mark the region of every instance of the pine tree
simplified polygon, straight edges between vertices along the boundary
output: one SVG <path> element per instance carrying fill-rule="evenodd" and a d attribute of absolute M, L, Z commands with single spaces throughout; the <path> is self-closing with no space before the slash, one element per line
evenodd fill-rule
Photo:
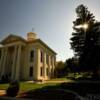
<path fill-rule="evenodd" d="M 92 12 L 91 14 L 87 7 L 83 5 L 79 5 L 76 9 L 77 18 L 76 19 L 73 23 L 74 26 L 73 27 L 74 33 L 73 31 L 72 36 L 70 40 L 71 40 L 71 46 L 75 53 L 75 55 L 79 56 L 79 59 L 80 65 L 86 69 L 90 70 L 94 70 L 94 68 L 97 68 L 95 67 L 100 65 L 99 63 L 100 61 L 97 59 L 100 59 L 99 56 L 100 58 L 100 54 L 98 55 L 100 48 L 99 37 L 100 39 L 100 23 L 98 22 L 94 19 L 96 17 L 94 17 Z"/>
<path fill-rule="evenodd" d="M 81 56 L 79 55 L 83 53 L 83 50 L 85 46 L 86 39 L 86 35 L 90 30 L 90 29 L 93 25 L 95 22 L 93 14 L 89 12 L 85 6 L 83 5 L 79 5 L 76 9 L 77 18 L 76 19 L 73 23 L 74 24 L 73 28 L 75 32 L 72 33 L 71 44 L 72 49 L 73 49 L 78 56 Z M 88 29 L 84 29 L 85 24 L 86 25 L 88 25 Z M 83 28 L 82 26 L 83 24 Z"/>

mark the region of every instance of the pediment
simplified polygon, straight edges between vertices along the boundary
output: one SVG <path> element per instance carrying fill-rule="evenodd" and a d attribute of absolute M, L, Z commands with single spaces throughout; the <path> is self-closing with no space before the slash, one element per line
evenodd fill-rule
<path fill-rule="evenodd" d="M 25 39 L 19 36 L 14 35 L 10 35 L 8 36 L 0 42 L 2 44 L 7 44 L 12 43 L 17 41 L 21 41 L 25 42 Z"/>

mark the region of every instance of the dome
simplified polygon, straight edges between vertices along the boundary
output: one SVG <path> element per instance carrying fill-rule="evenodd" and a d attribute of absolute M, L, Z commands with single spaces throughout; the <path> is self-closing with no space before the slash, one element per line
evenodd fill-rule
<path fill-rule="evenodd" d="M 28 34 L 27 32 L 27 40 L 30 41 L 36 39 L 37 39 L 37 34 L 33 32 L 29 32 Z"/>

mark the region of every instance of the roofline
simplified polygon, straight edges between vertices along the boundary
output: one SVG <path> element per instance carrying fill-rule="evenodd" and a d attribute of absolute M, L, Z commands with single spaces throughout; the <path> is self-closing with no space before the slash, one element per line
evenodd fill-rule
<path fill-rule="evenodd" d="M 35 39 L 37 40 L 29 41 L 28 42 L 28 43 L 37 42 L 41 43 L 43 45 L 56 55 L 58 54 L 53 50 L 45 43 L 40 39 Z"/>
<path fill-rule="evenodd" d="M 9 35 L 2 40 L 0 42 L 1 45 L 5 44 L 2 42 L 7 41 L 5 40 L 11 36 L 15 36 L 19 38 L 26 43 L 37 42 L 38 42 L 43 45 L 47 48 L 52 52 L 57 55 L 57 53 L 53 50 L 45 43 L 40 39 L 36 39 L 34 40 L 28 41 L 22 37 L 14 34 L 15 35 L 11 34 Z"/>
<path fill-rule="evenodd" d="M 5 44 L 3 42 L 8 38 L 11 36 L 15 36 L 19 38 L 23 41 L 25 42 L 27 41 L 23 38 L 17 35 L 9 34 L 11 35 L 9 35 L 0 41 L 0 44 L 4 45 L 2 44 Z"/>

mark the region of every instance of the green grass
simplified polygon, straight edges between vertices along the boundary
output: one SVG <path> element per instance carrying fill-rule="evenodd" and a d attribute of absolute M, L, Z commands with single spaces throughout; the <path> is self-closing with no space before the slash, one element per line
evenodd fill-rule
<path fill-rule="evenodd" d="M 49 81 L 66 81 L 68 79 L 65 77 L 63 78 L 58 78 L 52 79 Z"/>
<path fill-rule="evenodd" d="M 56 83 L 49 83 L 39 84 L 31 83 L 21 82 L 20 85 L 20 90 L 22 91 L 26 91 L 30 90 L 37 89 L 41 88 L 45 86 L 49 86 L 56 85 Z"/>
<path fill-rule="evenodd" d="M 20 91 L 26 91 L 34 89 L 38 89 L 43 87 L 46 86 L 52 86 L 60 83 L 57 83 L 57 81 L 62 81 L 66 80 L 67 82 L 67 79 L 65 78 L 54 78 L 56 79 L 51 79 L 51 80 L 46 83 L 37 84 L 35 83 L 24 82 L 20 82 Z M 6 90 L 8 88 L 9 84 L 0 84 L 0 90 Z M 51 81 L 56 81 L 54 83 L 50 82 Z"/>
<path fill-rule="evenodd" d="M 8 88 L 9 84 L 0 84 L 0 90 L 4 90 Z"/>
<path fill-rule="evenodd" d="M 58 84 L 56 83 L 46 83 L 42 84 L 30 83 L 24 82 L 20 82 L 20 91 L 28 91 L 29 90 L 41 88 L 45 86 L 50 86 Z M 0 84 L 0 90 L 6 90 L 8 88 L 9 84 Z"/>

